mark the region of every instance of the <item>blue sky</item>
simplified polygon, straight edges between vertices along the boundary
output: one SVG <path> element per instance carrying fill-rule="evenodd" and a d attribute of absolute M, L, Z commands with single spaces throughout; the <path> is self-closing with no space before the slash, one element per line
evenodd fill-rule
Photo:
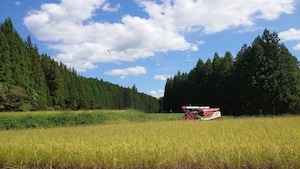
<path fill-rule="evenodd" d="M 300 0 L 258 0 L 254 1 L 244 0 L 143 0 L 45 0 L 38 1 L 18 0 L 0 0 L 0 21 L 2 22 L 9 16 L 12 20 L 15 28 L 24 40 L 29 34 L 34 44 L 37 44 L 40 53 L 45 53 L 70 67 L 74 67 L 79 75 L 96 78 L 126 87 L 131 87 L 135 84 L 138 91 L 157 97 L 163 96 L 166 79 L 180 72 L 189 72 L 196 64 L 199 59 L 205 61 L 209 58 L 213 58 L 215 51 L 221 56 L 229 50 L 234 58 L 244 43 L 251 45 L 252 41 L 266 29 L 277 32 L 282 42 L 286 45 L 290 52 L 300 60 Z"/>

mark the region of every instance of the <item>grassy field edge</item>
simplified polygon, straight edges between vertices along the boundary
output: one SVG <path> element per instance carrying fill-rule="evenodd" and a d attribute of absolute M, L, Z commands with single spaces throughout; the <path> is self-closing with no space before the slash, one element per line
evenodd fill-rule
<path fill-rule="evenodd" d="M 182 114 L 160 114 L 159 116 L 156 114 L 148 114 L 135 110 L 89 110 L 85 111 L 59 111 L 49 112 L 45 111 L 37 112 L 32 112 L 10 113 L 0 113 L 0 129 L 15 129 L 38 128 L 60 127 L 67 126 L 77 126 L 86 125 L 105 124 L 109 124 L 114 123 L 114 124 L 130 122 L 158 121 L 167 120 L 177 120 L 181 119 Z"/>

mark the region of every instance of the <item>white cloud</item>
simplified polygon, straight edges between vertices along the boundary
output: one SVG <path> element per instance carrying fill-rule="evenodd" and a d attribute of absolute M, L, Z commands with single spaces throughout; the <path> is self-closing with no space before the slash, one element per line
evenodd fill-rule
<path fill-rule="evenodd" d="M 277 18 L 284 13 L 288 14 L 293 12 L 294 8 L 294 0 L 271 0 L 259 1 L 237 0 L 217 0 L 213 1 L 199 0 L 165 0 L 158 4 L 157 1 L 147 0 L 135 0 L 148 15 L 147 17 L 134 16 L 126 14 L 120 17 L 121 22 L 112 22 L 107 20 L 97 21 L 91 20 L 97 15 L 102 12 L 113 12 L 121 8 L 120 3 L 113 7 L 105 0 L 78 0 L 75 4 L 73 0 L 61 0 L 60 3 L 46 3 L 41 5 L 40 9 L 30 11 L 24 19 L 24 23 L 37 39 L 46 43 L 49 48 L 57 51 L 56 59 L 71 67 L 75 67 L 78 71 L 82 71 L 95 68 L 97 62 L 132 62 L 142 58 L 154 56 L 156 52 L 181 51 L 191 50 L 197 52 L 199 43 L 194 43 L 188 42 L 184 35 L 188 32 L 215 33 L 231 28 L 241 28 L 254 26 L 257 20 L 272 20 Z M 106 52 L 110 49 L 110 53 Z"/>
<path fill-rule="evenodd" d="M 164 95 L 164 89 L 161 89 L 156 91 L 154 90 L 149 91 L 149 94 L 152 96 L 157 98 L 165 96 Z"/>
<path fill-rule="evenodd" d="M 300 41 L 300 29 L 291 28 L 287 31 L 285 31 L 278 33 L 278 35 L 281 39 L 283 41 Z M 300 50 L 300 43 L 298 44 L 292 48 L 295 50 Z"/>
<path fill-rule="evenodd" d="M 154 78 L 155 79 L 164 81 L 168 79 L 167 78 L 173 77 L 171 75 L 167 75 L 163 74 L 165 75 L 155 75 Z"/>
<path fill-rule="evenodd" d="M 19 1 L 15 1 L 15 4 L 19 6 L 21 5 L 21 2 Z"/>
<path fill-rule="evenodd" d="M 300 43 L 298 44 L 292 48 L 295 50 L 300 50 Z"/>
<path fill-rule="evenodd" d="M 121 80 L 122 79 L 126 78 L 126 76 L 131 75 L 135 75 L 146 74 L 146 72 L 147 72 L 145 68 L 140 66 L 135 66 L 137 67 L 130 67 L 122 69 L 117 69 L 109 70 L 104 73 L 107 75 L 116 76 L 120 76 Z"/>
<path fill-rule="evenodd" d="M 294 28 L 290 28 L 288 31 L 284 31 L 279 33 L 278 34 L 282 41 L 287 41 L 300 40 L 300 29 L 298 29 L 298 30 Z"/>
<path fill-rule="evenodd" d="M 212 1 L 200 0 L 166 0 L 163 4 L 157 5 L 155 1 L 143 0 L 139 0 L 140 3 L 154 20 L 164 23 L 167 18 L 167 24 L 173 23 L 178 28 L 188 31 L 202 30 L 206 33 L 212 33 L 219 32 L 232 27 L 249 26 L 255 25 L 255 21 L 258 19 L 271 20 L 276 19 L 283 13 L 292 13 L 294 9 L 294 0 L 269 0 L 259 1 L 237 0 L 225 0 L 227 1 L 219 0 Z"/>

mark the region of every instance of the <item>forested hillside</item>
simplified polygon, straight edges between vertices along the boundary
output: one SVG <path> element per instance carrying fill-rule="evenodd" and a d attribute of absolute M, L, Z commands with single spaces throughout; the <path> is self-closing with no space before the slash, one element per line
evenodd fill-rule
<path fill-rule="evenodd" d="M 264 30 L 263 35 L 254 39 L 251 46 L 244 44 L 234 59 L 230 52 L 226 52 L 224 57 L 220 57 L 216 52 L 212 60 L 208 59 L 205 63 L 200 59 L 195 67 L 188 73 L 179 73 L 173 77 L 168 79 L 165 86 L 165 92 L 163 104 L 165 110 L 174 110 L 180 111 L 180 106 L 187 104 L 208 105 L 212 107 L 220 107 L 223 114 L 232 115 L 268 115 L 291 114 L 300 114 L 300 72 L 299 65 L 297 60 L 280 41 L 277 32 L 270 33 L 268 30 Z"/>
<path fill-rule="evenodd" d="M 159 103 L 157 99 L 151 96 L 138 92 L 134 84 L 132 88 L 127 88 L 114 84 L 93 78 L 86 78 L 78 75 L 74 69 L 67 68 L 63 63 L 59 63 L 46 54 L 40 54 L 36 45 L 32 44 L 30 36 L 23 40 L 13 26 L 11 19 L 7 18 L 0 26 L 0 111 L 22 111 L 35 110 L 58 109 L 70 109 L 74 110 L 81 109 L 135 109 L 147 112 L 158 112 L 159 107 Z"/>

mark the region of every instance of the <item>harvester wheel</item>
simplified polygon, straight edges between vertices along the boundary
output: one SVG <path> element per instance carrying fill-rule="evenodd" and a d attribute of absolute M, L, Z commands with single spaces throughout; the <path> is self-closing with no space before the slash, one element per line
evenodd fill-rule
<path fill-rule="evenodd" d="M 197 115 L 194 116 L 194 119 L 197 120 L 201 119 L 201 116 L 197 114 Z"/>

